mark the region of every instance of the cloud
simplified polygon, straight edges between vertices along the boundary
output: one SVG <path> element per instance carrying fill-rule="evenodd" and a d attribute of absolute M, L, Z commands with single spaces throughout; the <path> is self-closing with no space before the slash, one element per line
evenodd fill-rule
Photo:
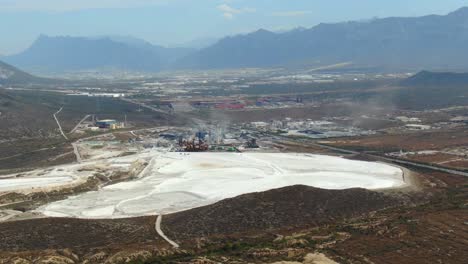
<path fill-rule="evenodd" d="M 164 4 L 169 2 L 172 0 L 0 0 L 0 11 L 50 11 L 54 12 L 73 11 L 87 9 L 118 8 L 128 8 Z"/>
<path fill-rule="evenodd" d="M 240 13 L 240 10 L 234 8 L 226 4 L 222 4 L 218 6 L 217 9 L 225 13 L 229 13 L 234 14 Z"/>
<path fill-rule="evenodd" d="M 225 3 L 217 6 L 217 9 L 222 12 L 223 17 L 227 19 L 232 19 L 237 15 L 245 13 L 252 13 L 256 12 L 256 9 L 252 8 L 245 8 L 239 9 L 232 7 Z"/>
<path fill-rule="evenodd" d="M 234 14 L 232 13 L 225 12 L 224 14 L 223 12 L 223 17 L 227 19 L 229 19 L 229 20 L 234 18 Z"/>
<path fill-rule="evenodd" d="M 311 11 L 303 10 L 301 11 L 290 11 L 276 12 L 272 13 L 273 16 L 280 17 L 295 17 L 307 15 L 312 13 Z"/>

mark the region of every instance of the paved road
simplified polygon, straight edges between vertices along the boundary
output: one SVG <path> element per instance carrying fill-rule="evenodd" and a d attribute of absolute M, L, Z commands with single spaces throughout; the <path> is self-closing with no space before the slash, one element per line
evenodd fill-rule
<path fill-rule="evenodd" d="M 67 140 L 68 140 L 68 138 L 65 134 L 57 117 L 57 116 L 63 109 L 63 107 L 61 107 L 57 112 L 53 114 L 53 116 L 56 122 L 63 137 Z"/>
<path fill-rule="evenodd" d="M 170 239 L 165 235 L 161 229 L 162 215 L 158 215 L 155 224 L 155 229 L 158 234 L 165 240 L 175 248 L 179 248 L 179 245 L 175 242 Z"/>
<path fill-rule="evenodd" d="M 166 114 L 170 114 L 170 112 L 166 111 L 150 106 L 143 103 L 138 102 L 134 100 L 126 98 L 121 98 L 121 100 L 138 105 L 144 108 L 146 108 L 153 111 Z"/>
<path fill-rule="evenodd" d="M 316 143 L 310 143 L 313 145 L 324 148 L 349 154 L 362 154 L 387 161 L 396 163 L 404 165 L 408 165 L 416 167 L 438 171 L 447 173 L 461 176 L 468 177 L 468 172 L 467 172 L 451 169 L 435 166 L 429 164 L 425 164 L 393 158 L 382 156 L 380 155 L 370 154 L 363 152 L 354 151 L 335 147 L 329 146 L 324 144 Z"/>

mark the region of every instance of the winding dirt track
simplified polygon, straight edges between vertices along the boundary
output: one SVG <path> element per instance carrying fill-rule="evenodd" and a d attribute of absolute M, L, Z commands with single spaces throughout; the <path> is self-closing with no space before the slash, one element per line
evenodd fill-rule
<path fill-rule="evenodd" d="M 155 224 L 155 229 L 158 234 L 165 240 L 175 248 L 179 248 L 179 245 L 175 242 L 168 238 L 164 233 L 161 228 L 162 216 L 163 215 L 158 215 Z"/>
<path fill-rule="evenodd" d="M 73 148 L 73 152 L 75 155 L 78 163 L 82 163 L 82 158 L 79 152 L 78 147 L 76 143 L 72 143 Z"/>

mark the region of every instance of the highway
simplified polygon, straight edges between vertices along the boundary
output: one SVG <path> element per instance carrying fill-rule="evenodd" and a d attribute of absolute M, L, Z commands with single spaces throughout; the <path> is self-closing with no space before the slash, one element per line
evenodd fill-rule
<path fill-rule="evenodd" d="M 170 114 L 170 112 L 166 111 L 150 106 L 143 103 L 138 102 L 134 100 L 126 98 L 121 98 L 121 100 L 138 105 L 144 108 L 146 108 L 155 112 L 157 112 L 165 114 Z"/>
<path fill-rule="evenodd" d="M 468 177 L 468 172 L 452 169 L 440 167 L 428 164 L 419 163 L 410 161 L 402 160 L 379 155 L 371 154 L 365 152 L 361 152 L 349 150 L 318 143 L 312 143 L 308 142 L 308 144 L 315 145 L 315 146 L 348 154 L 352 154 L 356 155 L 361 154 L 378 159 L 403 165 L 408 165 L 420 168 L 427 169 L 457 175 L 461 176 Z"/>

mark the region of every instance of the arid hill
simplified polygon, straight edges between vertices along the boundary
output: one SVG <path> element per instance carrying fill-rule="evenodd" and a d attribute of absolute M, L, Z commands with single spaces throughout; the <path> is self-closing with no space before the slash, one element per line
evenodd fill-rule
<path fill-rule="evenodd" d="M 200 237 L 216 235 L 221 236 L 228 236 L 243 233 L 265 233 L 293 229 L 301 229 L 322 224 L 329 223 L 348 217 L 360 216 L 369 212 L 402 203 L 397 199 L 382 193 L 360 189 L 338 190 L 326 190 L 303 186 L 293 186 L 260 193 L 247 194 L 235 198 L 224 200 L 215 204 L 165 216 L 163 218 L 162 228 L 172 239 L 189 240 Z M 156 233 L 154 227 L 156 216 L 115 220 L 93 220 L 58 218 L 37 219 L 14 222 L 0 223 L 0 255 L 30 251 L 41 252 L 45 250 L 59 250 L 68 249 L 78 254 L 86 255 L 97 250 L 107 251 L 111 250 L 161 245 L 170 248 Z"/>
<path fill-rule="evenodd" d="M 216 235 L 226 235 L 242 233 L 261 233 L 283 229 L 293 229 L 317 226 L 321 224 L 330 223 L 345 218 L 355 217 L 373 211 L 401 203 L 397 198 L 378 192 L 361 189 L 335 190 L 327 190 L 298 185 L 259 193 L 246 194 L 238 197 L 221 201 L 215 204 L 170 215 L 164 217 L 164 231 L 172 237 L 176 239 L 192 238 Z"/>

